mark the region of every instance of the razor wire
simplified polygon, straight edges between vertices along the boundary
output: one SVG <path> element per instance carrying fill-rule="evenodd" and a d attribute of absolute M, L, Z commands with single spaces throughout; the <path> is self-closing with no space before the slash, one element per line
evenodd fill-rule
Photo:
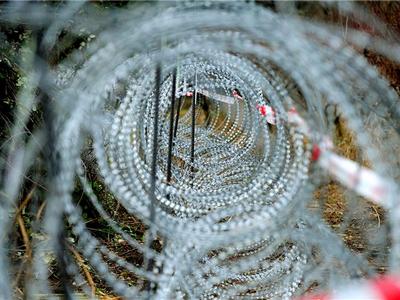
<path fill-rule="evenodd" d="M 74 290 L 95 296 L 64 240 L 68 237 L 97 276 L 117 295 L 130 299 L 288 299 L 317 290 L 334 289 L 350 280 L 373 277 L 376 273 L 368 251 L 356 253 L 345 244 L 339 233 L 329 226 L 320 213 L 309 208 L 316 199 L 316 192 L 333 181 L 341 183 L 348 202 L 345 214 L 351 216 L 368 201 L 358 194 L 385 207 L 387 232 L 380 230 L 365 239 L 379 249 L 377 255 L 387 257 L 388 272 L 398 273 L 400 257 L 399 207 L 398 202 L 400 110 L 398 96 L 373 66 L 358 52 L 358 48 L 368 47 L 396 62 L 400 62 L 399 45 L 356 29 L 349 29 L 344 39 L 337 27 L 264 8 L 254 3 L 185 2 L 174 4 L 161 2 L 136 5 L 99 14 L 92 6 L 81 3 L 68 3 L 60 8 L 35 4 L 12 4 L 2 9 L 1 22 L 23 23 L 31 27 L 37 43 L 33 56 L 32 84 L 19 96 L 29 112 L 36 105 L 43 105 L 46 123 L 27 141 L 17 137 L 9 147 L 9 165 L 2 178 L 2 203 L 0 223 L 3 237 L 12 231 L 8 215 L 15 205 L 24 174 L 33 166 L 32 158 L 45 147 L 49 157 L 47 204 L 40 231 L 45 233 L 46 241 L 36 242 L 33 250 L 32 275 L 26 282 L 28 296 L 34 298 L 52 291 L 44 253 L 55 252 L 62 276 L 63 293 L 73 300 Z M 114 252 L 86 225 L 80 205 L 73 193 L 78 183 L 96 212 L 142 258 L 135 262 Z M 120 204 L 146 228 L 142 239 L 130 234 L 107 209 L 88 179 L 87 161 L 82 153 L 91 148 L 94 170 L 113 197 L 115 206 Z M 371 168 L 337 155 L 334 141 L 334 114 L 330 108 L 337 110 L 355 136 L 357 145 Z M 55 67 L 48 65 L 49 54 L 66 33 L 79 36 L 84 28 L 95 39 L 81 50 L 72 52 Z M 2 298 L 9 299 L 13 294 L 11 280 L 13 267 L 6 249 L 6 238 L 1 238 L 1 266 L 0 282 Z M 341 13 L 350 17 L 360 17 L 358 7 L 348 3 L 341 6 Z M 112 262 L 136 279 L 130 283 L 110 268 Z M 14 129 L 18 134 L 26 122 L 26 114 L 20 113 Z M 37 98 L 32 86 L 41 90 Z"/>

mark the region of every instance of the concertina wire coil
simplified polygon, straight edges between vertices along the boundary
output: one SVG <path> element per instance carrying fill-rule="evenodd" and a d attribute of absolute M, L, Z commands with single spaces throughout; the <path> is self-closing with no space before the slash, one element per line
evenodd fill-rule
<path fill-rule="evenodd" d="M 66 235 L 95 273 L 114 293 L 128 299 L 289 299 L 311 291 L 335 289 L 348 281 L 372 277 L 377 271 L 371 263 L 370 252 L 355 253 L 343 241 L 339 233 L 327 224 L 321 213 L 309 208 L 316 200 L 316 190 L 333 181 L 342 184 L 348 203 L 345 214 L 351 215 L 370 200 L 385 209 L 385 224 L 365 239 L 383 257 L 390 273 L 397 273 L 400 260 L 399 204 L 398 200 L 400 111 L 398 96 L 376 69 L 357 50 L 368 48 L 398 63 L 400 54 L 398 45 L 384 38 L 384 25 L 376 21 L 377 35 L 349 27 L 344 38 L 340 28 L 283 11 L 277 12 L 253 3 L 184 2 L 178 3 L 145 3 L 122 9 L 112 9 L 100 16 L 91 5 L 70 2 L 57 9 L 37 4 L 7 5 L 0 13 L 3 22 L 31 26 L 36 45 L 32 47 L 27 85 L 18 99 L 27 111 L 18 111 L 13 133 L 21 132 L 35 106 L 41 103 L 45 114 L 43 124 L 27 140 L 17 134 L 9 146 L 11 168 L 6 168 L 1 179 L 4 200 L 0 213 L 0 226 L 3 236 L 13 230 L 8 215 L 15 205 L 24 174 L 33 167 L 34 158 L 42 149 L 48 156 L 46 207 L 40 230 L 47 238 L 34 244 L 31 278 L 26 281 L 26 291 L 30 297 L 52 293 L 47 266 L 43 253 L 54 252 L 66 271 L 62 279 L 65 294 L 72 299 L 74 289 L 94 296 L 79 265 L 60 238 Z M 143 259 L 136 263 L 114 252 L 88 228 L 74 190 L 77 184 L 81 186 L 93 209 Z M 115 214 L 106 209 L 87 176 L 87 161 L 83 154 L 89 147 L 97 175 L 117 203 L 146 227 L 144 238 L 140 239 L 126 231 Z M 54 67 L 47 63 L 49 53 L 63 31 L 78 35 L 84 28 L 95 37 L 85 48 L 74 51 Z M 334 136 L 335 120 L 339 113 L 353 133 L 363 157 L 355 163 L 337 152 Z M 4 299 L 12 298 L 11 272 L 13 268 L 5 239 L 1 239 L 0 269 L 11 271 L 0 273 L 0 293 Z M 340 14 L 365 22 L 358 6 L 351 3 L 341 3 Z M 135 277 L 134 285 L 110 269 L 110 264 L 116 265 Z M 35 97 L 34 87 L 40 88 L 39 96 Z M 363 166 L 362 160 L 369 161 L 369 168 Z M 336 4 L 324 4 L 334 9 Z"/>

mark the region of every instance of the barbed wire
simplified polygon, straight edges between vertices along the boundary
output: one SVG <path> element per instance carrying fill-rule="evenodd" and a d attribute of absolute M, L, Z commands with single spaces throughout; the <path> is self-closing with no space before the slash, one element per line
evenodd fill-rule
<path fill-rule="evenodd" d="M 38 231 L 43 240 L 33 239 L 32 276 L 26 276 L 26 292 L 31 298 L 51 293 L 46 255 L 54 252 L 62 280 L 62 291 L 69 300 L 75 298 L 74 291 L 81 291 L 94 298 L 90 282 L 68 247 L 70 241 L 91 267 L 94 274 L 118 295 L 128 299 L 287 299 L 317 290 L 334 289 L 350 280 L 374 277 L 377 272 L 373 255 L 378 256 L 388 273 L 398 273 L 400 251 L 398 202 L 400 110 L 398 96 L 376 69 L 359 53 L 359 49 L 370 48 L 396 62 L 400 61 L 399 46 L 382 36 L 384 25 L 376 21 L 379 31 L 375 35 L 349 27 L 344 37 L 339 27 L 301 17 L 290 9 L 277 12 L 253 3 L 236 2 L 172 3 L 143 3 L 120 9 L 98 10 L 92 5 L 70 2 L 58 7 L 27 3 L 5 5 L 0 13 L 3 24 L 23 24 L 31 29 L 36 42 L 32 56 L 28 83 L 17 100 L 24 109 L 16 113 L 13 140 L 8 146 L 8 165 L 3 172 L 0 226 L 3 238 L 13 232 L 11 219 L 26 172 L 35 167 L 33 158 L 46 148 L 48 152 L 46 210 Z M 96 214 L 141 257 L 136 261 L 115 252 L 88 227 L 79 202 L 73 195 L 77 185 L 81 187 Z M 367 246 L 356 254 L 341 237 L 352 228 L 356 215 L 360 222 L 369 222 L 369 216 L 362 213 L 370 200 L 386 210 L 383 226 L 360 233 Z M 145 227 L 142 238 L 130 233 L 108 208 L 91 183 L 88 168 L 94 169 L 97 177 L 112 197 L 112 207 L 121 205 Z M 343 201 L 340 230 L 336 230 L 324 217 L 324 188 L 341 183 Z M 361 157 L 355 162 L 339 154 L 335 132 L 338 112 L 352 134 Z M 5 300 L 14 294 L 11 278 L 14 267 L 7 250 L 7 239 L 1 238 L 0 268 L 5 271 L 0 274 L 0 293 Z M 49 63 L 53 51 L 69 36 L 79 37 L 83 35 L 90 39 L 54 66 Z M 35 105 L 42 105 L 45 121 L 30 137 L 20 135 Z M 338 12 L 363 24 L 371 15 L 361 15 L 354 2 L 341 5 Z M 126 280 L 110 266 L 116 265 L 134 277 L 134 281 Z M 88 149 L 91 153 L 90 159 L 84 155 Z"/>

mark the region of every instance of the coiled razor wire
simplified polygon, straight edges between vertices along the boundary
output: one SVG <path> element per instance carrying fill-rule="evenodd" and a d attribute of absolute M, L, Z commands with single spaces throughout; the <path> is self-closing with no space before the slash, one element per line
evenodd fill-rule
<path fill-rule="evenodd" d="M 373 276 L 376 272 L 368 252 L 355 253 L 342 241 L 341 234 L 327 224 L 318 211 L 309 209 L 317 194 L 332 178 L 342 183 L 348 203 L 345 214 L 351 216 L 368 203 L 355 192 L 368 197 L 362 186 L 382 181 L 379 205 L 386 209 L 386 224 L 365 238 L 393 273 L 399 270 L 400 242 L 398 201 L 400 110 L 398 95 L 357 50 L 367 47 L 400 63 L 400 47 L 384 38 L 385 27 L 377 21 L 377 35 L 349 28 L 345 39 L 337 27 L 300 18 L 294 14 L 278 13 L 253 3 L 185 2 L 136 4 L 129 8 L 109 10 L 101 14 L 91 5 L 72 2 L 59 7 L 27 4 L 2 6 L 1 21 L 31 27 L 37 43 L 30 60 L 33 64 L 26 89 L 21 92 L 19 102 L 29 113 L 35 105 L 42 104 L 46 116 L 44 126 L 27 139 L 17 135 L 9 146 L 8 164 L 2 177 L 1 239 L 0 292 L 5 300 L 13 297 L 12 275 L 14 271 L 4 237 L 12 231 L 9 214 L 15 206 L 24 174 L 33 167 L 33 158 L 45 145 L 49 159 L 46 212 L 39 231 L 45 234 L 45 240 L 34 243 L 32 273 L 26 283 L 26 294 L 31 298 L 52 294 L 45 253 L 56 252 L 66 298 L 74 298 L 73 288 L 94 296 L 64 240 L 70 238 L 95 275 L 117 294 L 128 299 L 286 299 L 319 289 L 334 289 L 344 282 Z M 331 109 L 339 112 L 354 135 L 359 148 L 373 171 L 372 182 L 364 180 L 365 170 L 359 165 L 352 183 L 348 177 L 352 164 L 340 172 L 331 164 L 335 147 L 323 145 L 333 140 L 335 115 Z M 135 262 L 112 251 L 87 226 L 73 192 L 77 184 L 81 186 L 96 212 L 143 259 Z M 93 150 L 93 164 L 98 176 L 113 197 L 115 206 L 120 204 L 147 228 L 143 240 L 131 234 L 120 224 L 118 214 L 110 214 L 89 180 L 84 153 L 89 148 Z M 78 35 L 83 31 L 90 32 L 93 39 L 86 48 L 73 51 L 54 68 L 46 63 L 54 46 L 65 34 Z M 363 22 L 367 20 L 353 4 L 342 3 L 339 13 Z M 30 114 L 20 110 L 13 132 L 20 133 Z M 130 282 L 111 269 L 112 263 L 136 279 Z M 39 97 L 35 97 L 34 87 L 39 87 Z"/>

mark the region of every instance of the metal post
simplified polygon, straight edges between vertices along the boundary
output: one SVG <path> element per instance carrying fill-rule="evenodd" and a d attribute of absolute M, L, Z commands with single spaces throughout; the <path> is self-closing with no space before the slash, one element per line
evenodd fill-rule
<path fill-rule="evenodd" d="M 150 222 L 153 223 L 155 218 L 155 189 L 157 160 L 158 138 L 159 116 L 160 85 L 161 75 L 161 65 L 157 63 L 156 70 L 155 82 L 156 80 L 155 92 L 154 117 L 153 130 L 153 138 L 152 151 L 151 174 L 150 195 L 152 202 L 151 200 L 150 218 Z"/>
<path fill-rule="evenodd" d="M 151 177 L 150 188 L 149 193 L 151 202 L 150 203 L 150 217 L 149 234 L 147 242 L 147 246 L 149 249 L 153 241 L 155 234 L 154 229 L 156 200 L 155 195 L 156 174 L 157 168 L 158 131 L 159 123 L 159 110 L 160 92 L 161 70 L 161 66 L 159 62 L 156 67 L 155 78 L 155 95 L 154 112 L 153 135 L 152 153 L 151 170 Z M 148 271 L 152 271 L 154 263 L 153 259 L 148 259 L 146 265 L 147 263 L 146 270 Z M 150 299 L 151 283 L 149 279 L 146 284 L 146 290 L 148 294 L 148 299 Z"/>
<path fill-rule="evenodd" d="M 176 116 L 175 120 L 174 129 L 173 138 L 175 139 L 177 135 L 177 131 L 179 119 L 180 111 L 181 107 L 182 97 L 180 97 L 179 96 L 178 101 Z"/>
<path fill-rule="evenodd" d="M 36 68 L 40 70 L 39 89 L 39 100 L 43 107 L 43 115 L 46 134 L 47 145 L 44 149 L 44 155 L 48 158 L 47 162 L 48 174 L 47 180 L 49 187 L 48 206 L 47 204 L 46 215 L 49 215 L 53 223 L 52 225 L 56 230 L 55 235 L 56 241 L 54 245 L 57 259 L 57 262 L 63 296 L 64 299 L 68 300 L 73 299 L 71 288 L 68 281 L 69 277 L 67 271 L 67 264 L 66 241 L 64 222 L 64 211 L 59 209 L 59 204 L 56 202 L 57 198 L 57 193 L 53 187 L 53 179 L 59 176 L 60 170 L 59 153 L 56 147 L 57 139 L 58 137 L 55 128 L 56 114 L 52 105 L 50 96 L 48 94 L 44 89 L 45 83 L 44 73 L 45 74 L 47 70 L 45 70 L 46 66 L 36 63 Z M 36 51 L 36 55 L 44 61 L 48 61 L 48 51 L 44 47 L 43 38 L 44 30 L 38 30 L 36 37 L 37 46 Z"/>
<path fill-rule="evenodd" d="M 176 67 L 173 72 L 172 81 L 172 88 L 171 103 L 170 122 L 169 127 L 170 125 L 169 132 L 168 155 L 167 160 L 167 182 L 170 183 L 171 177 L 171 170 L 172 150 L 173 146 L 174 128 L 174 109 L 175 105 L 176 87 L 176 78 L 177 72 Z M 179 106 L 178 109 L 179 111 Z"/>
<path fill-rule="evenodd" d="M 193 163 L 194 165 L 194 153 L 195 133 L 195 110 L 197 98 L 197 73 L 195 76 L 195 87 L 194 92 L 192 98 L 192 117 L 191 136 L 191 150 L 190 154 L 191 166 L 191 171 L 193 177 L 194 168 Z"/>

